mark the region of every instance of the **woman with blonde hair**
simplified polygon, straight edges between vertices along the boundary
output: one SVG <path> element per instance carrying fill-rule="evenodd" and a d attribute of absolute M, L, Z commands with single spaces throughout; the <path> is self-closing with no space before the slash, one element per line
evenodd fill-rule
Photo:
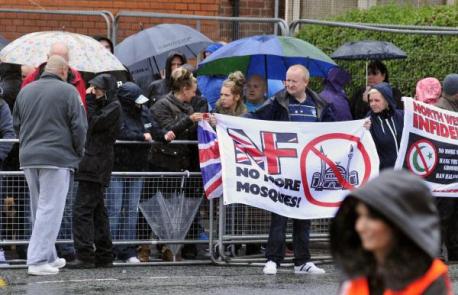
<path fill-rule="evenodd" d="M 220 97 L 216 103 L 216 107 L 215 112 L 221 114 L 236 116 L 240 116 L 248 111 L 243 101 L 243 91 L 245 82 L 245 78 L 242 72 L 237 71 L 230 74 L 227 79 L 223 83 L 220 93 Z"/>

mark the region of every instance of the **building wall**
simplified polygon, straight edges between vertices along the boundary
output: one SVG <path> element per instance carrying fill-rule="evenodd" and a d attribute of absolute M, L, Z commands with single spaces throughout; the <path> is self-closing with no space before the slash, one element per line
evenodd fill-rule
<path fill-rule="evenodd" d="M 61 10 L 106 10 L 115 15 L 121 10 L 148 11 L 162 13 L 206 15 L 211 16 L 232 16 L 232 6 L 233 0 L 113 0 L 91 1 L 63 0 L 58 1 L 52 0 L 0 0 L 0 8 Z M 5 38 L 12 40 L 24 34 L 36 31 L 53 30 L 65 30 L 90 35 L 106 35 L 106 26 L 104 20 L 100 16 L 56 15 L 27 14 L 19 13 L 0 13 L 0 32 Z M 155 24 L 168 22 L 185 24 L 196 27 L 211 38 L 215 40 L 230 40 L 235 36 L 233 32 L 234 26 L 230 24 L 213 21 L 203 21 L 199 22 L 187 20 L 167 19 L 156 20 L 142 17 L 124 17 L 120 19 L 117 40 L 120 41 L 124 38 L 144 28 L 150 27 Z M 240 16 L 272 17 L 274 13 L 274 0 L 240 0 Z M 241 35 L 261 33 L 271 31 L 272 25 L 267 27 L 256 24 L 242 24 L 239 28 L 245 31 Z"/>

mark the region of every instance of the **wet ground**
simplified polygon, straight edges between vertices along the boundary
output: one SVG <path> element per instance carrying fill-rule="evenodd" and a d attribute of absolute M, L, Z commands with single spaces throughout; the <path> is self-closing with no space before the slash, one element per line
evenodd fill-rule
<path fill-rule="evenodd" d="M 228 294 L 232 295 L 253 294 L 267 295 L 272 294 L 336 294 L 339 280 L 339 275 L 332 264 L 323 265 L 328 274 L 323 275 L 295 275 L 290 267 L 280 269 L 278 274 L 274 276 L 262 275 L 262 266 L 216 266 L 212 265 L 164 266 L 119 266 L 108 269 L 76 270 L 63 269 L 59 274 L 54 276 L 34 277 L 28 276 L 25 269 L 0 269 L 0 276 L 6 277 L 9 282 L 9 286 L 0 289 L 0 294 L 44 294 L 48 295 L 73 294 L 210 294 Z M 458 265 L 450 265 L 450 274 L 455 290 L 458 290 Z"/>

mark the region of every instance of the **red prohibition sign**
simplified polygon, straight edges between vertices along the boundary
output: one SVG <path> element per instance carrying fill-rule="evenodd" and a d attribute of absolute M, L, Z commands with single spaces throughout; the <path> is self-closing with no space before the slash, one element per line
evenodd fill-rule
<path fill-rule="evenodd" d="M 309 186 L 307 175 L 307 157 L 310 152 L 312 152 L 322 160 L 331 168 L 342 187 L 349 190 L 354 188 L 354 186 L 347 182 L 338 169 L 336 164 L 314 147 L 321 142 L 333 139 L 341 139 L 355 142 L 359 151 L 361 152 L 364 164 L 364 176 L 361 185 L 366 183 L 369 178 L 371 170 L 371 163 L 370 158 L 365 148 L 358 137 L 352 135 L 341 133 L 332 133 L 330 134 L 326 134 L 318 137 L 309 142 L 304 148 L 301 154 L 300 163 L 301 176 L 306 199 L 311 203 L 318 206 L 327 207 L 338 207 L 341 202 L 325 202 L 315 199 L 311 193 Z"/>
<path fill-rule="evenodd" d="M 411 172 L 424 178 L 428 177 L 435 169 L 437 165 L 438 161 L 438 157 L 437 152 L 433 143 L 425 139 L 420 139 L 412 144 L 407 153 L 406 156 L 407 167 Z M 421 143 L 428 145 L 434 151 L 435 155 L 435 161 L 431 167 L 428 167 L 425 157 L 420 147 Z M 410 158 L 415 151 L 417 152 L 420 159 L 424 168 L 425 172 L 424 174 L 419 173 L 412 167 L 410 162 Z"/>

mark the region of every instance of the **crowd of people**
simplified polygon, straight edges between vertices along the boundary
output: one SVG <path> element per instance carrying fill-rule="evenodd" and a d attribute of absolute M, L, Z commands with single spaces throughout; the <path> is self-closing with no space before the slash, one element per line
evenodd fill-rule
<path fill-rule="evenodd" d="M 366 119 L 365 126 L 372 134 L 380 160 L 380 170 L 392 168 L 396 160 L 403 128 L 403 112 L 400 91 L 390 84 L 387 67 L 379 59 L 369 63 L 367 83 L 348 99 L 344 89 L 351 79 L 349 72 L 337 67 L 331 69 L 323 84 L 323 91 L 318 93 L 309 88 L 310 75 L 308 69 L 302 65 L 292 65 L 285 74 L 284 87 L 270 98 L 267 93 L 268 83 L 265 78 L 257 75 L 246 77 L 239 70 L 226 77 L 194 77 L 194 69 L 181 52 L 171 52 L 163 76 L 142 89 L 127 75 L 100 73 L 85 82 L 84 75 L 69 66 L 69 50 L 64 43 L 54 43 L 50 49 L 47 62 L 35 69 L 28 66 L 0 65 L 0 135 L 2 139 L 19 138 L 19 156 L 11 143 L 0 143 L 0 162 L 9 170 L 23 169 L 28 184 L 30 200 L 29 212 L 32 224 L 31 236 L 26 255 L 29 275 L 55 274 L 66 265 L 71 268 L 110 267 L 115 258 L 132 263 L 140 263 L 136 248 L 131 245 L 113 247 L 112 239 L 138 240 L 139 201 L 144 198 L 145 179 L 111 176 L 112 171 L 149 171 L 160 172 L 199 171 L 197 147 L 190 145 L 167 145 L 171 140 L 196 140 L 197 121 L 208 120 L 212 125 L 216 125 L 215 113 L 262 120 L 302 122 L 324 122 Z M 458 74 L 448 74 L 441 84 L 438 79 L 429 77 L 419 81 L 414 98 L 454 112 L 458 111 Z M 293 220 L 294 273 L 321 274 L 326 272 L 310 261 L 309 242 L 310 220 Z M 273 213 L 265 254 L 267 259 L 264 269 L 264 274 L 275 274 L 285 255 L 285 239 L 287 218 Z M 448 260 L 458 260 L 457 202 L 450 198 L 437 198 L 437 204 L 440 213 L 443 242 L 448 251 Z M 69 246 L 67 260 L 60 258 L 55 246 L 61 225 L 71 220 L 63 216 L 65 205 L 72 204 L 74 247 Z M 382 215 L 390 225 L 394 222 L 385 212 L 373 213 L 370 201 L 361 190 L 361 195 L 354 194 L 351 208 L 357 216 Z M 198 213 L 193 223 L 194 238 L 204 232 Z M 67 198 L 74 177 L 78 183 L 77 194 L 72 203 Z M 141 142 L 158 142 L 154 144 L 115 144 L 116 139 Z M 183 256 L 195 256 L 195 244 L 183 248 Z M 100 42 L 113 53 L 113 46 L 108 38 L 98 38 Z M 207 48 L 206 56 L 225 45 L 216 43 Z M 164 181 L 159 187 L 165 191 L 170 184 Z M 431 257 L 436 253 L 420 247 Z M 359 234 L 358 221 L 354 227 Z M 3 257 L 0 250 L 0 264 Z"/>

